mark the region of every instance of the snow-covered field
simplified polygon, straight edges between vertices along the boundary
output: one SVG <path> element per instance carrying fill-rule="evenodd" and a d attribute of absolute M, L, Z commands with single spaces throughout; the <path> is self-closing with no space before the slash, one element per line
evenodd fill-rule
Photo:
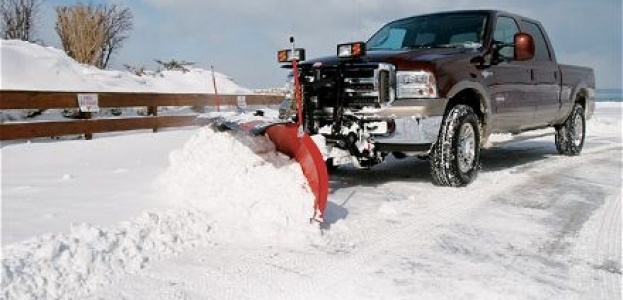
<path fill-rule="evenodd" d="M 482 170 L 476 181 L 466 188 L 445 188 L 432 185 L 427 162 L 416 159 L 392 160 L 367 171 L 344 167 L 331 176 L 329 203 L 324 228 L 308 222 L 312 212 L 312 197 L 297 164 L 276 152 L 268 139 L 216 132 L 208 127 L 150 133 L 97 135 L 93 140 L 38 141 L 4 144 L 0 151 L 2 166 L 2 236 L 1 299 L 602 299 L 621 299 L 621 182 L 623 166 L 622 102 L 599 102 L 594 117 L 588 122 L 585 148 L 578 158 L 557 155 L 552 136 L 508 144 L 482 152 Z"/>

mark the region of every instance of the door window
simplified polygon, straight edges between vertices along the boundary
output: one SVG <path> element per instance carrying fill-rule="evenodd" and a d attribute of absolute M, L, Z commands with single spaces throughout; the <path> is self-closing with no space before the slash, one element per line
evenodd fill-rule
<path fill-rule="evenodd" d="M 514 44 L 514 37 L 519 31 L 517 24 L 513 18 L 507 17 L 499 17 L 497 20 L 493 37 L 495 43 L 505 45 L 510 45 Z M 513 47 L 505 47 L 499 50 L 499 55 L 502 60 L 512 60 L 514 57 L 514 51 Z"/>
<path fill-rule="evenodd" d="M 526 21 L 522 21 L 523 26 L 529 34 L 533 37 L 535 45 L 535 61 L 551 61 L 551 56 L 547 44 L 546 40 L 540 28 L 537 24 L 530 22 Z"/>

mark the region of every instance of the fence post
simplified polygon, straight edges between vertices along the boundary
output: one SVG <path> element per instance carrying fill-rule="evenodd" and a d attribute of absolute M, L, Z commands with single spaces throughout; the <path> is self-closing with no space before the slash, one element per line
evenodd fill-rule
<path fill-rule="evenodd" d="M 199 105 L 195 105 L 191 107 L 194 112 L 201 113 L 205 113 L 205 106 Z"/>
<path fill-rule="evenodd" d="M 90 112 L 84 112 L 80 111 L 79 115 L 79 119 L 84 120 L 88 120 L 92 118 L 92 113 Z M 88 132 L 85 132 L 84 135 L 86 140 L 92 140 L 93 134 Z"/>
<path fill-rule="evenodd" d="M 154 122 L 153 133 L 155 133 L 158 131 L 157 124 L 158 124 L 157 120 L 158 110 L 158 106 L 149 106 L 148 109 L 148 115 L 151 116 L 155 117 L 156 119 Z"/>

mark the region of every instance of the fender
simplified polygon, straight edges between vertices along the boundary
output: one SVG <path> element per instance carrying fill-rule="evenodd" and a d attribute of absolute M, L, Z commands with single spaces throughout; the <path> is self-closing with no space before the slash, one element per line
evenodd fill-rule
<path fill-rule="evenodd" d="M 584 94 L 585 98 L 585 109 L 586 119 L 589 119 L 592 115 L 594 111 L 594 98 L 595 93 L 594 88 L 590 87 L 588 83 L 584 81 L 579 81 L 578 83 L 574 84 L 570 94 L 570 99 L 561 99 L 561 101 L 566 101 L 570 104 L 567 109 L 563 114 L 564 118 L 563 120 L 567 118 L 571 112 L 573 105 L 575 101 L 581 95 L 579 94 Z"/>
<path fill-rule="evenodd" d="M 457 83 L 452 87 L 446 95 L 447 99 L 452 99 L 461 92 L 468 90 L 472 90 L 480 96 L 479 103 L 480 101 L 480 108 L 483 114 L 484 124 L 488 125 L 483 127 L 483 132 L 482 137 L 483 143 L 487 141 L 490 133 L 489 129 L 493 120 L 492 116 L 492 112 L 493 108 L 491 105 L 491 99 L 489 94 L 487 90 L 480 82 L 464 80 Z"/>

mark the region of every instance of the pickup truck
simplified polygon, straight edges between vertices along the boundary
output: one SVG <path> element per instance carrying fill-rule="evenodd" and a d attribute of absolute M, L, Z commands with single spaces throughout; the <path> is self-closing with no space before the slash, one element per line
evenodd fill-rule
<path fill-rule="evenodd" d="M 303 49 L 292 49 L 298 54 L 280 62 L 299 60 L 297 70 L 303 109 L 301 115 L 303 127 L 308 134 L 323 136 L 326 146 L 324 153 L 329 167 L 351 162 L 360 167 L 369 167 L 382 162 L 390 153 L 397 158 L 416 156 L 429 159 L 433 181 L 440 186 L 465 186 L 475 179 L 479 169 L 481 148 L 486 145 L 490 135 L 496 133 L 518 134 L 526 131 L 551 127 L 555 128 L 554 142 L 559 153 L 565 155 L 579 155 L 583 147 L 587 120 L 594 112 L 595 84 L 594 73 L 590 68 L 558 64 L 550 41 L 540 22 L 514 14 L 495 10 L 469 10 L 437 13 L 411 17 L 393 21 L 384 26 L 367 41 L 337 45 L 337 56 L 305 60 Z M 292 85 L 287 97 L 294 100 L 295 92 Z"/>

